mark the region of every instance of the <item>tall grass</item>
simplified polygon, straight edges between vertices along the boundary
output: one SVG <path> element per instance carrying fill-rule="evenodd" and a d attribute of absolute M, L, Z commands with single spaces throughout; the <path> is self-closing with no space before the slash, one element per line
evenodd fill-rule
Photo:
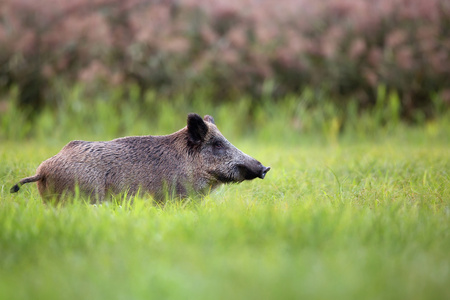
<path fill-rule="evenodd" d="M 449 295 L 449 240 L 450 158 L 448 146 L 389 143 L 385 144 L 365 143 L 341 148 L 333 146 L 289 147 L 259 145 L 251 147 L 250 153 L 274 168 L 265 180 L 224 187 L 203 199 L 190 199 L 180 202 L 169 202 L 163 207 L 154 206 L 149 199 L 134 199 L 134 205 L 109 203 L 94 207 L 78 199 L 57 207 L 43 204 L 34 185 L 23 187 L 19 194 L 11 195 L 7 191 L 16 179 L 33 172 L 34 167 L 44 156 L 45 148 L 35 142 L 26 145 L 34 150 L 24 150 L 21 144 L 8 144 L 8 153 L 2 147 L 1 188 L 0 217 L 0 299 L 77 299 L 81 298 L 136 299 L 162 298 L 229 299 L 331 298 L 338 299 L 446 299 Z"/>
<path fill-rule="evenodd" d="M 38 117 L 36 127 L 21 127 L 27 122 L 11 107 L 12 121 L 3 121 L 0 168 L 0 299 L 309 299 L 449 299 L 450 231 L 449 213 L 450 185 L 449 122 L 447 116 L 414 127 L 395 121 L 395 107 L 382 105 L 370 114 L 354 115 L 324 102 L 322 108 L 308 105 L 308 97 L 318 97 L 307 91 L 299 98 L 288 98 L 281 104 L 255 107 L 245 99 L 233 106 L 214 107 L 206 101 L 175 100 L 171 105 L 147 94 L 148 110 L 135 110 L 132 98 L 126 105 L 118 106 L 112 95 L 87 103 L 80 89 L 68 93 L 67 103 Z M 34 184 L 26 185 L 16 194 L 10 194 L 9 189 L 18 179 L 33 174 L 38 164 L 55 153 L 71 139 L 108 139 L 120 135 L 169 133 L 184 126 L 187 111 L 212 114 L 222 132 L 238 147 L 273 168 L 265 179 L 222 187 L 202 199 L 194 198 L 157 205 L 147 198 L 135 198 L 133 203 L 110 201 L 94 207 L 79 198 L 57 206 L 43 203 Z"/>
<path fill-rule="evenodd" d="M 31 138 L 44 140 L 97 139 L 110 139 L 125 135 L 167 134 L 173 132 L 182 126 L 188 112 L 196 112 L 202 115 L 209 114 L 214 116 L 222 131 L 233 138 L 256 137 L 260 140 L 297 144 L 307 139 L 311 142 L 336 143 L 343 140 L 347 136 L 351 142 L 356 136 L 359 140 L 396 132 L 403 136 L 405 125 L 402 121 L 398 95 L 395 91 L 389 91 L 383 86 L 378 87 L 377 102 L 374 108 L 362 110 L 357 100 L 349 100 L 347 105 L 340 105 L 330 100 L 332 95 L 306 88 L 299 95 L 289 95 L 278 101 L 273 101 L 269 94 L 256 103 L 253 99 L 244 97 L 218 105 L 200 88 L 194 96 L 187 97 L 181 94 L 175 97 L 168 98 L 154 91 L 147 91 L 142 102 L 137 86 L 127 90 L 119 88 L 98 92 L 85 89 L 82 84 L 70 89 L 62 88 L 60 93 L 65 95 L 54 107 L 47 107 L 36 116 L 31 118 L 28 113 L 18 108 L 17 90 L 12 89 L 0 112 L 0 140 L 13 140 L 20 141 Z M 449 113 L 440 95 L 432 95 L 435 119 L 428 119 L 418 111 L 414 118 L 414 123 L 419 130 L 428 130 L 434 138 L 448 140 L 448 135 L 445 130 L 450 123 Z"/>

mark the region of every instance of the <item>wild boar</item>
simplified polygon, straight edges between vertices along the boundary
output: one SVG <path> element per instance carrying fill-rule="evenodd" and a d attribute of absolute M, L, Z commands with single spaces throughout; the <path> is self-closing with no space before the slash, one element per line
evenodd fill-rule
<path fill-rule="evenodd" d="M 167 197 L 185 197 L 192 194 L 205 194 L 222 184 L 240 182 L 257 178 L 263 179 L 270 168 L 263 166 L 260 162 L 244 153 L 231 144 L 218 130 L 212 117 L 207 114 L 203 119 L 197 114 L 189 114 L 187 118 L 187 126 L 172 134 L 161 136 L 133 136 L 120 138 L 110 141 L 95 142 L 81 141 L 71 141 L 56 155 L 46 160 L 37 168 L 36 175 L 25 178 L 11 188 L 11 193 L 17 192 L 24 183 L 37 182 L 38 189 L 43 199 L 54 198 L 59 199 L 64 195 L 73 195 L 76 190 L 96 201 L 101 201 L 111 195 L 124 193 L 131 196 L 140 193 L 149 193 L 158 201 L 162 201 Z"/>

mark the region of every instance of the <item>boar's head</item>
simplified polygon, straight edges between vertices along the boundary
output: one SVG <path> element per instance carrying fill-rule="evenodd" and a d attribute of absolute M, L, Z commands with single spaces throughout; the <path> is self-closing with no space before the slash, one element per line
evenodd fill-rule
<path fill-rule="evenodd" d="M 223 183 L 241 182 L 245 180 L 251 180 L 257 177 L 263 179 L 270 168 L 263 166 L 260 162 L 246 154 L 237 148 L 226 139 L 217 128 L 212 117 L 207 115 L 202 119 L 198 114 L 189 114 L 187 120 L 188 146 L 191 156 L 195 158 L 195 162 L 196 169 L 201 177 L 205 178 L 213 186 Z"/>

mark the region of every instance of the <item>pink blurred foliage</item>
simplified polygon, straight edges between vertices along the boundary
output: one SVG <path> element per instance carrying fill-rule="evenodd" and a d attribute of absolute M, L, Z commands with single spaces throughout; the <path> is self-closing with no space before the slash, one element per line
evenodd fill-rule
<path fill-rule="evenodd" d="M 367 50 L 367 45 L 365 41 L 360 37 L 358 37 L 351 42 L 349 53 L 348 52 L 350 60 L 355 60 L 361 57 Z"/>
<path fill-rule="evenodd" d="M 422 102 L 424 90 L 437 91 L 450 86 L 450 5 L 448 0 L 326 0 L 318 1 L 296 0 L 94 0 L 3 0 L 0 5 L 0 75 L 0 81 L 21 85 L 24 77 L 34 73 L 50 82 L 55 77 L 92 83 L 98 79 L 111 84 L 137 83 L 142 89 L 168 87 L 173 91 L 184 90 L 190 82 L 208 82 L 215 86 L 225 86 L 244 93 L 259 94 L 268 79 L 277 81 L 277 93 L 281 95 L 298 91 L 304 86 L 327 86 L 332 92 L 365 95 L 373 100 L 374 92 L 380 84 L 385 85 Z M 424 89 L 410 90 L 413 81 Z M 353 84 L 343 92 L 342 86 L 347 86 L 350 79 Z"/>

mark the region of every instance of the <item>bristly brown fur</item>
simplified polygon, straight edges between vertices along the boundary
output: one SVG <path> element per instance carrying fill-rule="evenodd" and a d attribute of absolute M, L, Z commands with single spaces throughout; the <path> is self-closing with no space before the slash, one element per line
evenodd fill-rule
<path fill-rule="evenodd" d="M 22 184 L 36 181 L 40 193 L 44 198 L 57 197 L 67 194 L 74 194 L 76 189 L 96 200 L 101 201 L 111 194 L 127 193 L 130 197 L 140 192 L 149 193 L 158 200 L 163 200 L 168 194 L 183 198 L 191 193 L 203 194 L 223 183 L 237 182 L 258 177 L 263 178 L 268 169 L 256 160 L 243 153 L 226 140 L 214 124 L 214 119 L 208 115 L 203 119 L 196 114 L 189 114 L 186 127 L 172 134 L 164 136 L 138 136 L 126 137 L 104 142 L 71 141 L 59 153 L 43 162 L 38 168 L 34 176 L 25 178 L 11 188 L 12 193 L 18 192 Z"/>

